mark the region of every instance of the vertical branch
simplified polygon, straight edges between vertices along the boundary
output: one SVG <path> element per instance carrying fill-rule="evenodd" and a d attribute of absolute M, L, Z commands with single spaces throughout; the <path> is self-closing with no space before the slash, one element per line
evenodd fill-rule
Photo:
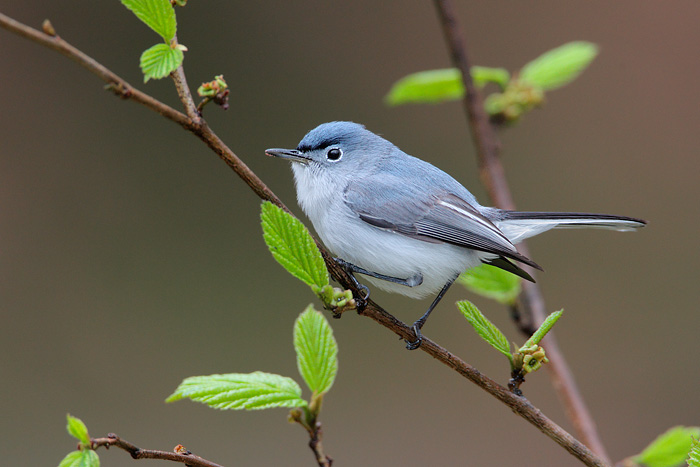
<path fill-rule="evenodd" d="M 500 159 L 500 143 L 485 113 L 482 99 L 473 82 L 470 71 L 471 65 L 467 52 L 466 43 L 450 0 L 434 0 L 439 15 L 453 64 L 461 73 L 465 91 L 463 103 L 469 122 L 471 132 L 477 151 L 481 179 L 486 188 L 493 203 L 499 208 L 513 210 L 515 206 Z M 544 341 L 550 361 L 549 370 L 553 385 L 566 409 L 567 414 L 572 421 L 583 442 L 604 459 L 608 457 L 593 420 L 581 396 L 569 367 L 553 336 L 551 332 Z M 546 308 L 539 287 L 533 283 L 525 282 L 519 300 L 521 307 L 530 316 L 528 326 L 518 326 L 524 331 L 526 327 L 535 327 L 545 320 Z M 526 245 L 522 242 L 518 248 L 525 256 L 529 255 Z"/>
<path fill-rule="evenodd" d="M 333 459 L 327 456 L 324 452 L 322 442 L 322 431 L 321 424 L 317 421 L 314 428 L 311 433 L 311 437 L 309 442 L 309 446 L 313 452 L 316 458 L 319 467 L 332 467 Z"/>
<path fill-rule="evenodd" d="M 501 146 L 494 129 L 483 110 L 483 99 L 477 91 L 471 76 L 470 70 L 472 65 L 467 54 L 466 43 L 452 6 L 450 0 L 435 0 L 436 6 L 439 14 L 453 64 L 462 74 L 465 93 L 463 103 L 469 122 L 469 126 L 477 151 L 481 179 L 495 205 L 503 209 L 514 209 L 514 204 L 499 156 Z"/>

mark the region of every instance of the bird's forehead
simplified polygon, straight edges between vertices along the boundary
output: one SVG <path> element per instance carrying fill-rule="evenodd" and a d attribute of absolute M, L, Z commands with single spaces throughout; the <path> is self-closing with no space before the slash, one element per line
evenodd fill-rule
<path fill-rule="evenodd" d="M 357 124 L 350 122 L 331 122 L 320 125 L 308 133 L 300 142 L 297 149 L 303 152 L 321 149 L 334 145 L 351 145 L 362 140 L 362 136 L 366 131 L 362 125 Z"/>

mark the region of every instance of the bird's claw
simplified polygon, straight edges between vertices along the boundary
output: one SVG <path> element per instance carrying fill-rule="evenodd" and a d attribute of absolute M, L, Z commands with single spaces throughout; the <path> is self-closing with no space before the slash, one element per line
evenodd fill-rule
<path fill-rule="evenodd" d="M 406 349 L 410 350 L 414 350 L 417 349 L 421 346 L 423 338 L 420 329 L 417 325 L 414 324 L 412 328 L 414 332 L 416 339 L 412 341 L 405 340 L 406 344 Z"/>

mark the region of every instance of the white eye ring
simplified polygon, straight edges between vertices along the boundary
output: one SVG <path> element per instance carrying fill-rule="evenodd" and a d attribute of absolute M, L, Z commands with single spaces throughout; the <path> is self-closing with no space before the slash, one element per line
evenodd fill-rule
<path fill-rule="evenodd" d="M 339 148 L 332 148 L 328 150 L 327 155 L 327 159 L 330 161 L 335 162 L 341 159 L 342 155 L 343 154 L 341 149 Z"/>

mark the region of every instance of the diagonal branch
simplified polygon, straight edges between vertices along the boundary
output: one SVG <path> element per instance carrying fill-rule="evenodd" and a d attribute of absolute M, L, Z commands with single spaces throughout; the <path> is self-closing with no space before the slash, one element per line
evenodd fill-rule
<path fill-rule="evenodd" d="M 514 210 L 515 206 L 500 159 L 500 143 L 485 113 L 482 99 L 473 82 L 470 71 L 471 65 L 467 52 L 465 40 L 450 0 L 435 0 L 445 36 L 454 66 L 460 70 L 465 88 L 464 106 L 477 152 L 481 179 L 495 205 L 502 209 Z M 609 458 L 597 431 L 595 423 L 579 391 L 573 376 L 553 334 L 550 332 L 544 342 L 550 362 L 549 369 L 553 384 L 567 412 L 582 440 L 604 459 Z M 544 300 L 538 286 L 530 282 L 524 282 L 520 303 L 530 317 L 527 323 L 516 322 L 523 333 L 529 336 L 547 316 Z M 518 248 L 525 256 L 529 256 L 526 244 L 521 243 Z"/>
<path fill-rule="evenodd" d="M 55 50 L 72 59 L 109 84 L 112 89 L 125 99 L 132 99 L 173 121 L 194 134 L 218 155 L 261 199 L 270 201 L 289 212 L 288 208 L 280 200 L 264 183 L 209 127 L 204 119 L 200 118 L 196 121 L 134 88 L 121 78 L 85 54 L 58 37 L 35 30 L 0 13 L 0 26 L 32 41 Z M 431 340 L 424 337 L 420 349 L 468 379 L 502 402 L 588 466 L 604 466 L 609 465 L 583 444 L 543 414 L 525 398 L 514 394 Z M 413 329 L 390 314 L 371 300 L 367 300 L 366 307 L 359 313 L 372 319 L 405 340 L 415 339 Z M 354 285 L 345 271 L 334 261 L 328 251 L 317 241 L 319 247 L 331 275 L 341 286 L 351 289 L 358 296 L 362 294 Z M 185 86 L 184 79 L 179 82 Z"/>
<path fill-rule="evenodd" d="M 103 446 L 106 448 L 113 446 L 121 449 L 129 453 L 133 459 L 154 459 L 165 460 L 182 463 L 189 467 L 224 467 L 220 465 L 195 455 L 183 448 L 174 452 L 154 450 L 142 449 L 120 438 L 115 433 L 109 433 L 105 438 L 91 438 L 92 449 Z"/>

